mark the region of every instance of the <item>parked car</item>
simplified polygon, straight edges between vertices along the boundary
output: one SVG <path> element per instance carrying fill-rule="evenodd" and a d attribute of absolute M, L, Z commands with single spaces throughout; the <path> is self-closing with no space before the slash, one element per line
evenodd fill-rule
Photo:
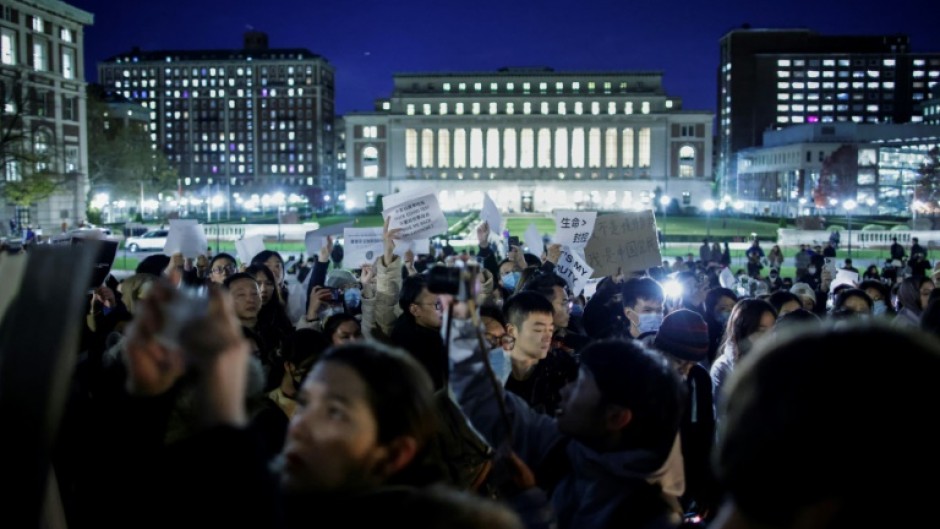
<path fill-rule="evenodd" d="M 151 230 L 138 237 L 128 237 L 125 241 L 125 247 L 128 251 L 135 252 L 142 250 L 162 250 L 166 242 L 168 230 Z"/>
<path fill-rule="evenodd" d="M 100 227 L 86 226 L 84 227 L 72 229 L 65 232 L 54 235 L 49 238 L 49 242 L 54 244 L 61 243 L 69 243 L 73 238 L 94 239 L 111 239 L 112 233 L 110 229 Z"/>

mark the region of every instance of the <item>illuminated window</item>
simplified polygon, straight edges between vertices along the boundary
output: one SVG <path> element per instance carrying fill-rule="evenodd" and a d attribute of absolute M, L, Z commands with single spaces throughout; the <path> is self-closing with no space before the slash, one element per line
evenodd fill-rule
<path fill-rule="evenodd" d="M 415 113 L 415 105 L 413 104 L 408 104 L 406 107 L 406 114 L 409 115 L 414 115 Z"/>
<path fill-rule="evenodd" d="M 486 136 L 486 168 L 498 168 L 500 159 L 499 142 L 499 131 L 495 128 L 488 128 Z"/>
<path fill-rule="evenodd" d="M 489 87 L 491 93 L 496 93 L 498 90 L 498 83 L 494 82 L 491 82 Z"/>
<path fill-rule="evenodd" d="M 594 115 L 599 115 L 600 113 L 600 103 L 595 101 L 591 103 L 591 114 Z"/>
<path fill-rule="evenodd" d="M 406 159 L 405 164 L 407 168 L 415 168 L 417 165 L 417 154 L 418 150 L 417 131 L 414 129 L 406 129 Z"/>
<path fill-rule="evenodd" d="M 787 67 L 791 66 L 791 61 L 788 59 L 778 59 L 777 64 L 778 67 Z"/>
<path fill-rule="evenodd" d="M 633 107 L 633 103 L 632 101 L 628 101 L 624 103 L 624 113 L 630 115 L 628 114 L 633 114 L 634 110 Z"/>
<path fill-rule="evenodd" d="M 547 91 L 547 83 L 545 82 L 540 82 L 539 85 L 539 91 L 541 94 L 545 94 Z"/>
<path fill-rule="evenodd" d="M 788 89 L 789 87 L 789 83 L 787 82 L 778 82 L 777 85 L 778 89 Z"/>
<path fill-rule="evenodd" d="M 439 104 L 439 114 L 442 115 L 446 115 L 448 112 L 448 104 L 445 102 Z"/>
<path fill-rule="evenodd" d="M 611 82 L 604 82 L 603 85 L 604 94 L 610 94 L 611 92 L 611 86 L 612 86 Z"/>
<path fill-rule="evenodd" d="M 574 107 L 574 114 L 577 115 L 582 115 L 583 113 L 583 102 L 575 102 Z"/>
<path fill-rule="evenodd" d="M 601 164 L 601 132 L 600 128 L 590 128 L 588 135 L 588 166 L 591 168 L 600 168 Z M 581 165 L 574 165 L 575 157 L 573 149 L 573 167 L 583 167 L 583 158 Z M 579 131 L 582 129 L 575 129 Z"/>
<path fill-rule="evenodd" d="M 634 167 L 634 132 L 632 128 L 623 129 L 622 136 L 623 167 L 628 168 Z"/>
<path fill-rule="evenodd" d="M 646 127 L 640 129 L 638 137 L 638 165 L 642 168 L 649 167 L 651 158 L 651 129 Z"/>
<path fill-rule="evenodd" d="M 576 93 L 580 91 L 580 82 L 576 81 L 575 81 L 571 83 L 571 87 L 573 92 Z"/>
<path fill-rule="evenodd" d="M 516 131 L 513 129 L 508 129 L 503 132 L 503 167 L 508 168 L 515 168 L 517 164 L 516 155 L 517 157 L 516 148 Z"/>
<path fill-rule="evenodd" d="M 525 94 L 529 94 L 531 91 L 531 84 L 532 83 L 527 82 L 523 83 L 523 93 Z"/>
<path fill-rule="evenodd" d="M 617 168 L 617 129 L 613 128 L 607 128 L 605 135 L 605 166 L 608 168 Z"/>
<path fill-rule="evenodd" d="M 429 104 L 423 104 L 422 108 L 424 116 L 425 115 L 431 115 L 431 105 Z"/>
<path fill-rule="evenodd" d="M 494 115 L 498 113 L 497 103 L 495 102 L 490 102 L 488 105 L 488 112 L 490 115 Z"/>
<path fill-rule="evenodd" d="M 506 105 L 506 114 L 509 115 L 513 115 L 514 113 L 514 103 L 512 102 L 507 102 Z"/>
<path fill-rule="evenodd" d="M 541 128 L 538 132 L 537 160 L 539 168 L 551 168 L 551 154 L 552 150 L 551 141 L 551 131 L 547 128 Z"/>
<path fill-rule="evenodd" d="M 781 78 L 789 78 L 790 76 L 790 71 L 786 70 L 780 70 L 777 72 L 777 76 Z"/>
<path fill-rule="evenodd" d="M 614 115 L 617 113 L 616 102 L 608 102 L 608 107 L 607 113 L 610 115 Z"/>
<path fill-rule="evenodd" d="M 514 83 L 511 82 L 507 82 L 505 86 L 506 86 L 506 91 L 511 93 L 512 92 L 514 91 Z"/>
<path fill-rule="evenodd" d="M 481 128 L 472 128 L 470 134 L 470 168 L 483 168 L 484 156 L 483 133 Z"/>
<path fill-rule="evenodd" d="M 540 110 L 541 114 L 545 115 L 549 114 L 549 103 L 547 102 L 542 102 L 540 105 Z"/>
<path fill-rule="evenodd" d="M 474 91 L 477 92 L 481 92 L 482 90 L 482 83 L 476 82 L 478 83 L 474 83 Z M 471 136 L 472 138 L 472 133 Z"/>
<path fill-rule="evenodd" d="M 474 115 L 479 115 L 481 106 L 479 102 L 473 102 L 471 105 L 471 113 Z"/>
<path fill-rule="evenodd" d="M 555 149 L 554 153 L 555 167 L 560 168 L 564 168 L 568 167 L 568 131 L 564 128 L 558 128 L 555 132 Z"/>
<path fill-rule="evenodd" d="M 559 115 L 563 115 L 567 114 L 567 109 L 566 102 L 559 102 L 558 105 L 558 113 Z"/>
<path fill-rule="evenodd" d="M 64 42 L 73 42 L 72 31 L 67 28 L 60 28 L 60 39 Z"/>
<path fill-rule="evenodd" d="M 458 86 L 458 91 L 461 92 L 461 93 L 466 92 L 467 87 L 466 83 L 459 83 Z"/>
<path fill-rule="evenodd" d="M 39 39 L 34 38 L 33 45 L 33 67 L 35 71 L 45 71 L 48 69 L 47 62 L 47 47 L 46 43 Z"/>
<path fill-rule="evenodd" d="M 362 160 L 363 178 L 378 178 L 378 150 L 372 146 L 368 146 L 363 149 L 362 156 Z"/>
<path fill-rule="evenodd" d="M 523 105 L 523 114 L 529 115 L 532 111 L 532 106 L 531 102 L 524 102 Z"/>
<path fill-rule="evenodd" d="M 648 101 L 644 101 L 641 105 L 641 113 L 644 114 L 649 114 L 650 110 L 650 104 Z"/>
<path fill-rule="evenodd" d="M 556 93 L 562 93 L 564 89 L 563 84 L 562 82 L 556 82 L 555 85 L 555 89 Z"/>
<path fill-rule="evenodd" d="M 789 100 L 790 98 L 790 94 L 786 93 L 778 93 L 777 98 L 779 100 Z"/>
<path fill-rule="evenodd" d="M 43 21 L 40 17 L 34 16 L 32 18 L 32 27 L 33 31 L 42 32 L 44 29 L 44 25 Z"/>
<path fill-rule="evenodd" d="M 464 128 L 459 128 L 454 131 L 454 168 L 466 168 L 466 132 Z"/>
<path fill-rule="evenodd" d="M 446 129 L 442 129 L 438 131 L 438 167 L 447 168 L 450 166 L 450 132 Z"/>
<path fill-rule="evenodd" d="M 442 87 L 444 92 L 450 92 L 451 88 L 451 83 L 443 83 L 443 85 Z"/>
<path fill-rule="evenodd" d="M 463 102 L 459 102 L 455 104 L 455 113 L 458 115 L 463 115 L 465 111 Z"/>
<path fill-rule="evenodd" d="M 524 128 L 520 134 L 520 167 L 526 169 L 534 167 L 535 150 L 534 143 L 534 131 L 530 128 Z"/>
<path fill-rule="evenodd" d="M 596 83 L 592 81 L 590 82 L 588 82 L 588 93 L 594 93 L 596 89 Z"/>
<path fill-rule="evenodd" d="M 0 62 L 5 65 L 16 65 L 16 49 L 17 41 L 16 32 L 7 28 L 2 28 L 0 31 Z"/>

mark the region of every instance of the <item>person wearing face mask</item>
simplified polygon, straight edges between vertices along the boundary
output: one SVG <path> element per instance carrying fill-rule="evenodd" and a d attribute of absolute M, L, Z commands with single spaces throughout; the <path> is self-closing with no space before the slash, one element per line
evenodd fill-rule
<path fill-rule="evenodd" d="M 729 288 L 716 288 L 708 291 L 705 302 L 706 313 L 704 319 L 708 326 L 709 340 L 708 354 L 705 361 L 707 366 L 711 365 L 717 356 L 720 344 L 723 339 L 728 320 L 734 307 L 738 300 L 738 296 Z"/>
<path fill-rule="evenodd" d="M 623 283 L 621 288 L 623 311 L 629 325 L 629 335 L 635 339 L 643 339 L 658 331 L 663 320 L 665 307 L 665 297 L 661 284 L 650 278 L 644 277 L 642 278 L 633 278 Z"/>
<path fill-rule="evenodd" d="M 720 347 L 720 354 L 711 367 L 710 372 L 713 384 L 713 396 L 717 407 L 721 394 L 721 388 L 742 357 L 749 353 L 756 341 L 773 328 L 777 317 L 776 310 L 766 301 L 758 299 L 741 299 L 734 307 L 727 325 L 723 342 Z"/>
<path fill-rule="evenodd" d="M 859 284 L 858 288 L 866 292 L 872 300 L 872 316 L 877 318 L 884 317 L 894 317 L 894 311 L 889 302 L 890 298 L 890 291 L 888 287 L 880 281 L 874 280 L 866 280 Z"/>

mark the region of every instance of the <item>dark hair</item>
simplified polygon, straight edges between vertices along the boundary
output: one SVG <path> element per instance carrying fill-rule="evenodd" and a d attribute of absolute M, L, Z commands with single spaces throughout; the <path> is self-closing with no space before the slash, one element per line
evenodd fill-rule
<path fill-rule="evenodd" d="M 808 325 L 817 325 L 822 322 L 821 318 L 814 313 L 801 308 L 780 316 L 774 326 L 774 332 L 778 334 L 783 331 L 789 330 L 793 327 L 804 327 Z"/>
<path fill-rule="evenodd" d="M 901 282 L 898 291 L 898 302 L 902 307 L 911 311 L 919 316 L 923 311 L 925 307 L 922 307 L 920 303 L 920 287 L 925 283 L 933 281 L 930 278 L 921 276 L 922 277 L 908 277 Z"/>
<path fill-rule="evenodd" d="M 212 269 L 216 261 L 224 258 L 230 260 L 233 264 L 233 265 L 237 264 L 237 260 L 231 255 L 227 253 L 221 252 L 213 256 L 209 263 L 209 269 Z"/>
<path fill-rule="evenodd" d="M 619 449 L 635 449 L 648 450 L 664 460 L 673 445 L 682 415 L 685 392 L 685 387 L 678 375 L 663 355 L 649 350 L 636 340 L 596 340 L 581 351 L 581 366 L 593 375 L 600 391 L 602 402 L 629 408 L 633 418 L 623 432 L 623 443 Z"/>
<path fill-rule="evenodd" d="M 354 315 L 343 312 L 345 313 L 337 313 L 330 316 L 325 322 L 323 326 L 323 332 L 327 339 L 332 343 L 333 336 L 338 328 L 344 323 L 352 321 L 356 323 L 361 329 L 361 325 Z"/>
<path fill-rule="evenodd" d="M 278 252 L 271 250 L 262 250 L 251 259 L 250 264 L 253 265 L 265 265 L 266 261 L 272 257 L 276 257 L 281 263 L 282 267 L 284 266 L 284 261 L 282 257 Z"/>
<path fill-rule="evenodd" d="M 425 369 L 410 354 L 376 343 L 355 343 L 329 348 L 322 357 L 320 362 L 333 362 L 342 364 L 354 370 L 365 382 L 369 403 L 378 425 L 377 439 L 379 443 L 386 444 L 403 435 L 412 436 L 417 440 L 419 449 L 427 444 L 437 429 L 432 383 Z"/>
<path fill-rule="evenodd" d="M 564 290 L 567 290 L 567 284 L 563 278 L 553 273 L 546 273 L 540 269 L 524 285 L 523 290 L 536 292 L 546 297 L 547 299 L 552 300 L 555 295 L 554 287 L 560 287 Z"/>
<path fill-rule="evenodd" d="M 161 277 L 164 271 L 170 262 L 171 258 L 168 256 L 160 254 L 153 254 L 140 261 L 135 271 L 136 274 L 146 273 L 157 277 Z"/>
<path fill-rule="evenodd" d="M 791 292 L 782 290 L 772 293 L 767 300 L 778 313 L 785 304 L 789 302 L 796 302 L 799 307 L 802 307 L 802 302 L 799 297 Z"/>
<path fill-rule="evenodd" d="M 230 289 L 230 286 L 236 281 L 248 279 L 252 281 L 257 285 L 258 283 L 254 276 L 244 272 L 240 272 L 229 276 L 224 280 L 223 285 L 226 289 Z"/>
<path fill-rule="evenodd" d="M 930 504 L 936 499 L 933 487 L 905 488 L 904 493 L 886 491 L 891 483 L 911 483 L 940 471 L 940 461 L 932 417 L 939 403 L 936 391 L 936 375 L 940 370 L 940 348 L 917 330 L 899 330 L 868 321 L 863 325 L 844 324 L 794 334 L 759 347 L 738 365 L 719 414 L 724 423 L 715 454 L 716 476 L 744 517 L 769 527 L 787 527 L 811 506 L 825 505 L 828 517 L 826 527 L 842 529 L 871 526 L 904 527 L 923 524 L 923 512 L 909 506 Z M 860 406 L 857 381 L 870 379 L 875 371 L 882 384 L 877 397 Z M 860 473 L 857 453 L 871 454 Z M 884 351 L 892 351 L 891 362 L 884 362 Z M 872 428 L 871 417 L 879 417 L 877 427 Z"/>
<path fill-rule="evenodd" d="M 733 348 L 734 359 L 738 360 L 741 355 L 739 344 L 740 340 L 749 336 L 759 329 L 762 316 L 766 313 L 771 313 L 776 320 L 777 312 L 771 304 L 763 300 L 750 298 L 738 301 L 734 307 L 728 322 L 720 349 L 722 350 L 729 345 Z"/>
<path fill-rule="evenodd" d="M 640 278 L 632 278 L 626 281 L 621 286 L 622 302 L 623 308 L 631 308 L 635 306 L 638 300 L 665 300 L 663 288 L 658 282 L 651 278 L 647 277 Z"/>
<path fill-rule="evenodd" d="M 730 289 L 722 287 L 714 288 L 709 290 L 706 295 L 704 305 L 705 303 L 706 319 L 713 313 L 714 309 L 721 298 L 726 297 L 732 300 L 736 303 L 738 302 L 738 297 L 734 291 Z"/>
<path fill-rule="evenodd" d="M 427 278 L 421 274 L 417 274 L 404 279 L 399 295 L 398 303 L 403 313 L 408 315 L 408 317 L 413 317 L 409 309 L 410 305 L 416 302 L 422 291 L 427 288 Z"/>
<path fill-rule="evenodd" d="M 308 328 L 299 329 L 286 338 L 283 353 L 284 361 L 288 362 L 305 374 L 310 371 L 312 366 L 330 346 L 330 341 L 324 333 Z"/>
<path fill-rule="evenodd" d="M 847 300 L 852 297 L 856 297 L 864 300 L 871 311 L 874 305 L 872 298 L 863 290 L 858 288 L 849 288 L 839 292 L 833 303 L 833 310 L 837 310 L 843 308 Z"/>
<path fill-rule="evenodd" d="M 480 316 L 492 319 L 504 327 L 506 322 L 503 312 L 501 308 L 492 303 L 486 303 L 481 305 L 479 310 Z"/>
<path fill-rule="evenodd" d="M 876 289 L 881 295 L 883 300 L 890 306 L 890 299 L 891 293 L 889 287 L 880 281 L 874 280 L 865 280 L 858 284 L 858 288 L 864 291 L 868 289 Z"/>
<path fill-rule="evenodd" d="M 511 324 L 520 329 L 527 318 L 533 313 L 546 314 L 550 316 L 554 316 L 554 308 L 551 302 L 544 296 L 536 292 L 530 291 L 524 291 L 513 295 L 504 303 L 503 308 L 504 320 L 507 324 Z"/>
<path fill-rule="evenodd" d="M 252 276 L 253 277 L 260 273 L 264 274 L 270 282 L 275 285 L 275 291 L 277 288 L 273 272 L 264 265 L 262 264 L 256 264 L 254 263 L 245 269 L 244 273 Z"/>

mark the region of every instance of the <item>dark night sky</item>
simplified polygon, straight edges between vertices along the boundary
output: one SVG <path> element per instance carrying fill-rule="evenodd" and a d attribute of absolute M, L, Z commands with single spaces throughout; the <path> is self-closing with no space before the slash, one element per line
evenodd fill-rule
<path fill-rule="evenodd" d="M 337 70 L 336 111 L 371 110 L 374 98 L 390 96 L 393 72 L 491 71 L 504 66 L 550 66 L 558 70 L 663 70 L 666 92 L 684 99 L 684 108 L 714 110 L 719 37 L 746 22 L 753 27 L 803 27 L 830 34 L 909 34 L 914 51 L 940 51 L 940 35 L 928 0 L 839 0 L 835 1 L 803 0 L 630 1 L 488 0 L 413 0 L 387 1 L 365 0 L 229 0 L 70 0 L 71 5 L 93 12 L 96 24 L 86 30 L 85 52 L 87 80 L 97 80 L 96 62 L 138 46 L 144 49 L 240 49 L 242 34 L 248 26 L 268 33 L 271 48 L 306 48 L 327 58 Z"/>

